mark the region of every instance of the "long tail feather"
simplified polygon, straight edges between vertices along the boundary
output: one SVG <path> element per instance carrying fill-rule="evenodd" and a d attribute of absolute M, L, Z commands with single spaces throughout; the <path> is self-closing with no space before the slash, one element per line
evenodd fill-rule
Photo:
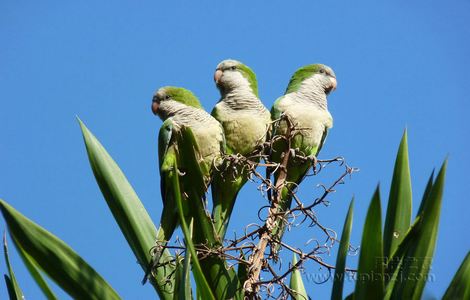
<path fill-rule="evenodd" d="M 236 199 L 240 190 L 247 180 L 247 176 L 240 176 L 232 180 L 223 178 L 220 174 L 216 174 L 212 186 L 212 191 L 213 207 L 212 216 L 214 220 L 216 233 L 221 240 L 223 240 L 227 230 Z"/>

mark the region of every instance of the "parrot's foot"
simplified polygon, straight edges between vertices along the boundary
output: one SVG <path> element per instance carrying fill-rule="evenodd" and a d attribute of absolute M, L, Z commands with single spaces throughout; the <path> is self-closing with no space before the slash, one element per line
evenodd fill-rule
<path fill-rule="evenodd" d="M 311 165 L 313 169 L 313 173 L 315 174 L 317 173 L 317 169 L 316 167 L 318 163 L 318 160 L 316 156 L 314 155 L 309 155 L 308 157 L 307 155 L 307 160 Z"/>
<path fill-rule="evenodd" d="M 176 171 L 176 172 L 179 176 L 183 176 L 187 173 L 183 170 L 178 169 L 180 168 L 176 168 L 172 166 L 170 168 L 169 166 L 167 170 L 170 172 L 172 172 Z"/>
<path fill-rule="evenodd" d="M 298 148 L 294 149 L 293 148 L 289 149 L 288 153 L 286 152 L 281 153 L 281 160 L 286 156 L 284 155 L 289 154 L 290 158 L 292 159 L 298 157 L 299 157 L 299 153 L 301 153 L 299 149 Z"/>
<path fill-rule="evenodd" d="M 316 156 L 314 155 L 310 155 L 306 157 L 308 162 L 311 162 L 314 167 L 315 167 L 315 166 L 318 162 L 318 160 Z"/>
<path fill-rule="evenodd" d="M 259 142 L 253 151 L 248 154 L 247 157 L 259 156 L 259 155 L 264 153 L 266 150 L 267 148 L 268 150 L 270 146 L 271 148 L 271 141 L 267 141 L 263 142 Z"/>
<path fill-rule="evenodd" d="M 240 154 L 229 154 L 223 156 L 223 164 L 217 168 L 217 171 L 225 175 L 226 178 L 231 178 L 234 182 L 240 176 L 248 176 L 249 172 L 253 167 L 254 163 L 252 162 L 244 156 Z"/>

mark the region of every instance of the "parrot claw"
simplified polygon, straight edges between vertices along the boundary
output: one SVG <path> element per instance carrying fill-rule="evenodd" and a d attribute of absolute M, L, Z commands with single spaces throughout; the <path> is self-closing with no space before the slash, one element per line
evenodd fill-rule
<path fill-rule="evenodd" d="M 316 174 L 317 169 L 316 168 L 318 161 L 317 157 L 314 155 L 311 155 L 307 156 L 307 161 L 310 162 L 311 162 L 314 174 Z"/>
<path fill-rule="evenodd" d="M 312 162 L 313 165 L 316 165 L 318 161 L 315 155 L 309 155 L 308 157 L 307 155 L 307 160 L 311 162 Z"/>

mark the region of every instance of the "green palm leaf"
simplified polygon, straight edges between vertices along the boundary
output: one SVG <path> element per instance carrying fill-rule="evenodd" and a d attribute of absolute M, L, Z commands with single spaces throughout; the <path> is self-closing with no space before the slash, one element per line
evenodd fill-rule
<path fill-rule="evenodd" d="M 50 300 L 54 300 L 58 299 L 58 298 L 51 289 L 41 274 L 39 266 L 35 263 L 33 258 L 31 257 L 13 240 L 16 248 L 27 268 L 29 272 L 36 282 L 44 294 L 46 298 Z"/>
<path fill-rule="evenodd" d="M 192 299 L 192 293 L 190 277 L 191 263 L 191 255 L 189 250 L 186 246 L 185 257 L 183 263 L 182 281 L 181 284 L 179 291 L 180 297 L 180 299 L 184 299 L 187 300 Z"/>
<path fill-rule="evenodd" d="M 349 248 L 350 240 L 350 235 L 352 227 L 353 212 L 354 198 L 350 204 L 346 218 L 344 224 L 338 251 L 335 270 L 333 287 L 332 291 L 332 295 L 331 299 L 336 300 L 334 299 L 341 300 L 342 298 L 343 288 L 345 272 L 346 260 Z"/>
<path fill-rule="evenodd" d="M 191 254 L 189 249 L 186 245 L 185 255 L 183 260 L 178 260 L 176 267 L 175 292 L 174 296 L 174 300 L 192 300 L 192 293 L 190 277 L 191 261 Z M 193 222 L 192 219 L 189 228 L 191 235 L 193 231 Z"/>
<path fill-rule="evenodd" d="M 110 285 L 90 266 L 74 251 L 60 239 L 27 218 L 21 214 L 3 200 L 0 200 L 0 209 L 7 224 L 10 234 L 18 246 L 26 252 L 35 262 L 39 267 L 71 296 L 78 299 L 121 299 Z"/>
<path fill-rule="evenodd" d="M 179 180 L 177 172 L 171 174 L 172 183 L 174 186 L 173 191 L 176 191 L 174 194 L 174 198 L 177 205 L 180 222 L 185 239 L 186 246 L 189 250 L 190 254 L 193 258 L 193 272 L 196 284 L 198 290 L 197 292 L 201 295 L 202 299 L 215 299 L 215 298 L 204 275 L 200 264 L 198 259 L 195 247 L 192 241 L 192 236 L 190 231 L 186 222 L 185 213 L 183 209 L 183 201 L 180 193 L 177 191 L 181 191 Z M 175 161 L 174 167 L 176 170 L 177 166 Z"/>
<path fill-rule="evenodd" d="M 405 130 L 397 153 L 391 186 L 387 211 L 384 229 L 384 253 L 385 257 L 389 257 L 395 250 L 404 237 L 410 226 L 412 209 L 412 197 L 411 180 L 409 164 L 407 138 L 407 132 Z"/>
<path fill-rule="evenodd" d="M 364 226 L 359 259 L 358 270 L 354 299 L 382 299 L 384 291 L 384 284 L 383 280 L 384 276 L 383 261 L 383 254 L 381 213 L 381 209 L 379 187 L 377 187 L 368 210 Z"/>
<path fill-rule="evenodd" d="M 249 266 L 243 263 L 239 263 L 237 273 L 238 281 L 241 285 L 242 284 L 248 279 L 249 271 Z M 240 288 L 238 293 L 236 299 L 244 299 L 244 290 L 241 288 Z M 243 251 L 240 251 L 240 257 L 244 260 L 246 260 L 246 258 Z"/>
<path fill-rule="evenodd" d="M 470 252 L 468 252 L 464 260 L 455 275 L 451 283 L 443 296 L 443 300 L 460 299 L 470 299 Z"/>
<path fill-rule="evenodd" d="M 190 127 L 182 127 L 177 137 L 179 152 L 179 169 L 183 168 L 184 175 L 180 177 L 181 184 L 184 188 L 184 192 L 188 195 L 190 210 L 190 215 L 194 218 L 195 234 L 194 239 L 199 243 L 208 243 L 212 246 L 219 243 L 216 239 L 215 231 L 210 217 L 207 213 L 204 203 L 206 188 L 205 178 L 209 176 L 209 171 L 201 168 L 205 167 L 199 163 L 197 155 L 198 151 L 198 146 Z"/>
<path fill-rule="evenodd" d="M 289 287 L 293 290 L 295 294 L 293 297 L 294 300 L 307 300 L 309 299 L 305 288 L 301 274 L 301 273 L 296 267 L 291 274 L 290 283 Z M 298 262 L 296 254 L 294 252 L 292 263 L 295 266 Z"/>
<path fill-rule="evenodd" d="M 421 206 L 421 210 L 414 223 L 393 255 L 387 266 L 388 274 L 393 274 L 398 270 L 398 278 L 406 278 L 406 280 L 399 280 L 388 283 L 394 286 L 391 294 L 391 298 L 420 299 L 426 282 L 432 259 L 436 242 L 441 208 L 444 185 L 447 161 L 445 161 L 441 168 L 437 177 L 430 191 Z"/>
<path fill-rule="evenodd" d="M 434 179 L 434 174 L 435 170 L 433 170 L 429 178 L 426 186 L 425 191 L 423 194 L 423 196 L 418 210 L 417 215 L 420 215 L 426 202 L 425 200 L 428 198 L 432 190 Z"/>
<path fill-rule="evenodd" d="M 15 276 L 10 262 L 6 236 L 5 232 L 3 238 L 4 254 L 5 260 L 8 272 L 8 275 L 5 274 L 4 277 L 6 284 L 9 296 L 11 300 L 19 300 L 24 299 L 24 297 L 23 293 L 20 288 Z"/>
<path fill-rule="evenodd" d="M 114 217 L 143 270 L 146 271 L 151 258 L 149 251 L 155 244 L 155 239 L 157 231 L 155 226 L 136 193 L 119 167 L 101 144 L 80 119 L 78 120 L 81 128 L 90 163 L 97 182 L 106 201 Z M 161 267 L 156 270 L 156 280 L 151 280 L 161 299 L 172 299 L 174 278 L 173 277 L 167 278 L 174 269 L 174 265 L 168 264 L 164 267 Z M 170 255 L 166 249 L 162 255 L 161 261 L 170 261 Z M 165 284 L 169 279 L 171 284 Z"/>
<path fill-rule="evenodd" d="M 211 219 L 205 207 L 205 192 L 207 188 L 205 180 L 209 175 L 209 171 L 204 169 L 204 166 L 199 163 L 197 155 L 198 151 L 198 146 L 190 127 L 181 127 L 180 133 L 177 137 L 179 151 L 181 160 L 179 163 L 184 169 L 184 174 L 180 179 L 184 187 L 184 191 L 188 196 L 188 205 L 182 207 L 190 207 L 190 212 L 183 214 L 186 216 L 190 215 L 194 220 L 194 237 L 191 239 L 198 244 L 204 244 L 209 247 L 219 247 L 222 243 L 218 239 Z M 211 255 L 201 260 L 200 264 L 211 289 L 217 298 L 223 299 L 236 297 L 239 284 L 237 274 L 233 268 L 227 269 L 225 260 L 217 255 Z"/>

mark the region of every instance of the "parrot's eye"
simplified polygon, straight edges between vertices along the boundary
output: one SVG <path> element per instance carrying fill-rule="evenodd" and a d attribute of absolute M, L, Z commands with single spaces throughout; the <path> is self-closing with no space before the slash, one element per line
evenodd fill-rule
<path fill-rule="evenodd" d="M 231 68 L 230 66 L 230 70 L 236 70 L 236 66 L 232 66 Z"/>
<path fill-rule="evenodd" d="M 163 98 L 166 100 L 170 99 L 171 98 L 170 95 L 167 95 Z"/>
<path fill-rule="evenodd" d="M 326 73 L 325 72 L 325 70 L 324 69 L 320 69 L 319 73 L 320 72 L 322 74 Z"/>

